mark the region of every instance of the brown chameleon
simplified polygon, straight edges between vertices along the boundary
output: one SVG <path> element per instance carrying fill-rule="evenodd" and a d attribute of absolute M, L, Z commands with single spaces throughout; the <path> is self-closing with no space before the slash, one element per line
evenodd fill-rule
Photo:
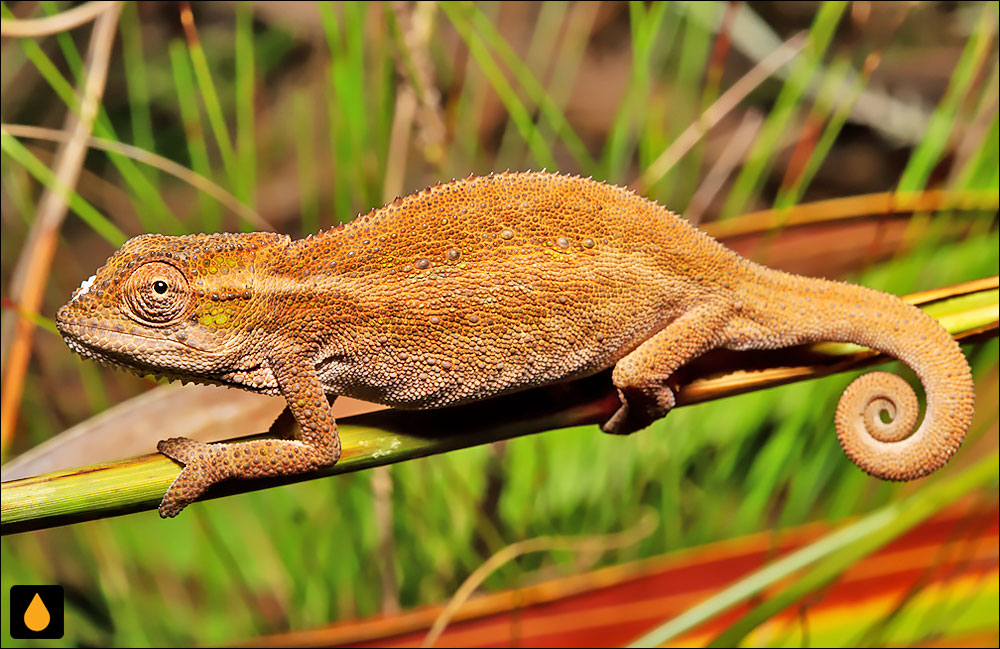
<path fill-rule="evenodd" d="M 838 438 L 849 457 L 866 472 L 887 480 L 907 480 L 924 476 L 945 464 L 959 446 L 972 420 L 974 390 L 970 369 L 958 345 L 935 320 L 893 296 L 863 287 L 779 272 L 743 259 L 665 208 L 625 189 L 578 177 L 528 172 L 471 177 L 420 191 L 328 231 L 298 241 L 273 233 L 133 237 L 58 312 L 57 323 L 69 346 L 81 355 L 147 375 L 220 384 L 284 397 L 301 430 L 297 438 L 209 444 L 183 438 L 161 441 L 157 449 L 185 466 L 162 500 L 159 514 L 172 517 L 218 480 L 302 473 L 338 462 L 341 446 L 328 395 L 345 395 L 401 408 L 422 409 L 458 404 L 592 374 L 611 366 L 622 405 L 601 428 L 613 434 L 633 433 L 666 414 L 676 402 L 665 381 L 682 365 L 712 348 L 769 349 L 819 341 L 852 342 L 892 355 L 915 370 L 928 395 L 925 419 L 912 435 L 919 409 L 913 390 L 899 377 L 878 371 L 861 376 L 845 390 L 835 416 Z"/>

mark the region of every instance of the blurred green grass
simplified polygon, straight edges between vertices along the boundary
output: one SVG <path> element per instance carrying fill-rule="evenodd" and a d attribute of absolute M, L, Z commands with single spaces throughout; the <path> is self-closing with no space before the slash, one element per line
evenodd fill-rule
<path fill-rule="evenodd" d="M 212 7 L 192 6 L 197 41 L 182 29 L 177 4 L 126 5 L 108 91 L 94 133 L 154 151 L 216 181 L 283 231 L 308 234 L 381 204 L 388 167 L 402 164 L 405 193 L 447 178 L 507 168 L 550 168 L 625 183 L 638 176 L 733 78 L 708 75 L 719 39 L 695 13 L 724 13 L 725 5 L 634 3 L 617 7 L 559 3 L 537 9 L 537 28 L 523 6 L 515 11 L 535 33 L 504 32 L 502 3 L 441 5 L 431 16 L 434 31 L 426 46 L 442 96 L 437 110 L 448 127 L 440 161 L 418 145 L 419 112 L 402 159 L 389 159 L 398 95 L 420 83 L 405 40 L 413 16 L 378 3 L 320 4 L 303 24 L 243 2 Z M 410 462 L 392 467 L 392 565 L 402 607 L 445 600 L 488 554 L 514 541 L 546 534 L 598 535 L 631 527 L 649 506 L 661 516 L 657 531 L 636 546 L 607 553 L 599 562 L 615 563 L 743 534 L 868 513 L 924 486 L 886 484 L 866 477 L 845 458 L 833 435 L 833 413 L 841 391 L 854 376 L 842 375 L 681 409 L 640 434 L 625 438 L 602 435 L 595 427 L 567 429 Z M 67 637 L 51 644 L 137 645 L 214 644 L 379 612 L 383 566 L 369 472 L 201 503 L 174 521 L 162 522 L 152 513 L 5 538 L 0 545 L 3 592 L 12 584 L 58 582 L 68 587 Z M 710 213 L 728 215 L 778 202 L 782 206 L 844 190 L 825 170 L 839 149 L 857 142 L 859 126 L 847 123 L 852 105 L 871 78 L 861 73 L 869 53 L 913 52 L 929 19 L 914 8 L 887 43 L 868 35 L 844 2 L 827 2 L 802 22 L 810 43 L 785 80 L 765 83 L 748 101 L 766 114 L 759 137 Z M 918 144 L 882 143 L 891 179 L 880 188 L 998 189 L 996 82 L 996 4 L 973 4 L 945 17 L 952 30 L 928 46 L 959 48 L 948 83 L 933 92 L 926 137 Z M 114 198 L 81 181 L 73 208 L 85 221 L 67 220 L 45 302 L 48 316 L 115 246 L 123 232 L 191 232 L 248 228 L 214 200 L 119 154 L 92 153 L 86 168 L 120 190 Z M 897 294 L 996 274 L 1000 258 L 995 218 L 942 213 L 915 218 L 910 249 L 887 262 L 868 265 L 849 279 Z M 57 337 L 39 331 L 35 360 L 28 375 L 15 448 L 23 449 L 146 387 L 140 380 L 79 362 Z M 4 71 L 3 122 L 59 124 L 63 109 L 72 109 L 86 42 L 85 28 L 53 39 L 6 41 Z M 3 271 L 5 288 L 31 221 L 32 205 L 45 176 L 43 148 L 3 136 Z M 651 188 L 649 194 L 681 213 L 718 155 L 719 142 L 707 137 Z M 596 105 L 618 97 L 599 127 L 582 115 L 573 80 L 601 61 L 592 51 L 619 56 L 621 76 L 581 90 Z M 567 552 L 524 556 L 488 578 L 487 589 L 511 587 L 542 567 L 567 572 L 581 567 Z M 966 348 L 980 386 L 996 378 L 998 349 L 996 340 Z M 807 138 L 796 130 L 807 120 L 823 128 L 802 169 L 791 169 L 785 149 Z M 996 406 L 965 445 L 996 432 Z M 970 233 L 959 241 L 941 235 L 954 220 L 968 221 Z M 564 28 L 564 36 L 546 41 L 541 22 Z M 67 3 L 42 3 L 45 14 L 65 8 Z M 940 474 L 962 471 L 961 455 Z M 983 134 L 969 145 L 966 134 L 979 125 Z M 500 488 L 494 512 L 485 493 Z M 2 634 L 9 630 L 8 607 L 3 606 Z M 996 484 L 979 497 L 996 500 Z M 887 137 L 865 129 L 864 138 Z"/>

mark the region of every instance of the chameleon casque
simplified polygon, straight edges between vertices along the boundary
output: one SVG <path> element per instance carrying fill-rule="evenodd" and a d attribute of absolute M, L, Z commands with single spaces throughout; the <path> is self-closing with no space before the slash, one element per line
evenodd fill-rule
<path fill-rule="evenodd" d="M 284 397 L 300 428 L 297 438 L 208 444 L 180 437 L 162 441 L 157 449 L 185 466 L 158 507 L 162 517 L 174 516 L 212 484 L 221 480 L 301 473 L 337 462 L 342 450 L 328 395 L 345 395 L 401 408 L 419 409 L 449 406 L 591 374 L 611 366 L 622 405 L 601 428 L 609 433 L 631 434 L 666 414 L 675 402 L 665 380 L 682 365 L 712 348 L 770 349 L 818 341 L 853 342 L 899 358 L 916 372 L 927 393 L 926 415 L 913 434 L 920 406 L 904 379 L 878 371 L 858 377 L 844 392 L 835 415 L 837 435 L 848 456 L 867 473 L 888 480 L 918 479 L 944 465 L 960 444 L 971 422 L 975 386 L 961 348 L 935 320 L 894 296 L 864 287 L 778 272 L 744 259 L 663 207 L 628 190 L 579 177 L 527 171 L 466 178 L 420 191 L 330 230 L 297 241 L 275 233 L 137 236 L 126 243 L 58 311 L 57 324 L 68 345 L 80 355 L 146 375 L 226 385 Z"/>

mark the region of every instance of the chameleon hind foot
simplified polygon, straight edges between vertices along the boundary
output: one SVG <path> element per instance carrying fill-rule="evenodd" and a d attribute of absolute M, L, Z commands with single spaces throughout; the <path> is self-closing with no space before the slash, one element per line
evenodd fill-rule
<path fill-rule="evenodd" d="M 623 435 L 631 434 L 647 427 L 657 420 L 665 416 L 672 408 L 675 402 L 673 392 L 665 386 L 658 386 L 653 388 L 639 389 L 630 388 L 618 389 L 619 398 L 622 403 L 611 418 L 601 426 L 603 431 L 610 434 Z"/>

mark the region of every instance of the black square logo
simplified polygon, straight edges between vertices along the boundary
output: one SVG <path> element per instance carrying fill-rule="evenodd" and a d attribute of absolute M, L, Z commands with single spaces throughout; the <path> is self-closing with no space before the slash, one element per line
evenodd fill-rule
<path fill-rule="evenodd" d="M 17 585 L 10 588 L 10 636 L 16 639 L 55 639 L 62 638 L 64 633 L 64 588 L 58 585 Z"/>

